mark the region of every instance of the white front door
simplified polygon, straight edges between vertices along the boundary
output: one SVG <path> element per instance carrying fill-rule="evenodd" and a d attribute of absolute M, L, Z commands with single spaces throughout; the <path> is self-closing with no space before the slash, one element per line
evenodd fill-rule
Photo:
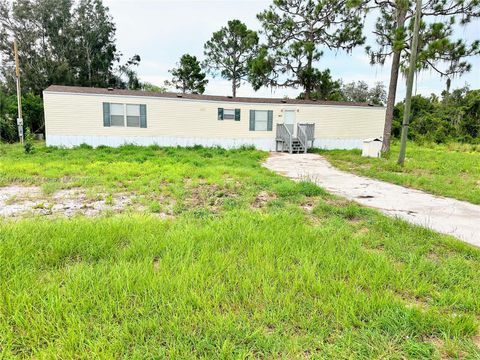
<path fill-rule="evenodd" d="M 296 118 L 296 111 L 294 110 L 284 110 L 283 115 L 284 123 L 292 135 L 294 135 Z"/>

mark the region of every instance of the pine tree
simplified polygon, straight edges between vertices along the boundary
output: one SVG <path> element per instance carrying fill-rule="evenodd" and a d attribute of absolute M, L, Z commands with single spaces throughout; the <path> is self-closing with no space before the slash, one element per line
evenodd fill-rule
<path fill-rule="evenodd" d="M 184 54 L 181 58 L 177 68 L 172 69 L 169 71 L 173 77 L 171 81 L 167 81 L 164 83 L 168 86 L 172 86 L 182 91 L 182 93 L 190 93 L 203 94 L 208 81 L 206 78 L 206 74 L 202 71 L 201 64 L 194 55 Z"/>
<path fill-rule="evenodd" d="M 416 67 L 417 71 L 430 69 L 447 78 L 447 84 L 450 84 L 451 79 L 471 70 L 471 65 L 465 60 L 470 56 L 480 53 L 480 45 L 478 41 L 467 43 L 462 39 L 453 40 L 454 28 L 457 23 L 462 26 L 466 25 L 474 18 L 480 16 L 480 0 L 457 0 L 453 1 L 439 0 L 427 0 L 422 7 L 422 21 L 420 28 L 417 63 Z M 370 56 L 371 64 L 384 64 L 388 58 L 392 58 L 390 81 L 388 89 L 387 107 L 385 121 L 383 151 L 389 151 L 393 114 L 396 97 L 397 85 L 400 72 L 407 69 L 406 63 L 410 55 L 410 50 L 409 46 L 413 30 L 413 18 L 415 11 L 415 2 L 406 0 L 376 0 L 370 2 L 371 7 L 377 8 L 379 12 L 374 31 L 378 47 L 374 49 L 367 47 L 367 52 Z"/>

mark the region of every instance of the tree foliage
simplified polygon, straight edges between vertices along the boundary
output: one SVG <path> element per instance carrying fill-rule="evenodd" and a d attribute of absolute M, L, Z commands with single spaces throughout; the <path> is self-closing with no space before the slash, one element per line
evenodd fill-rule
<path fill-rule="evenodd" d="M 142 82 L 142 85 L 141 89 L 142 91 L 151 92 L 163 93 L 167 91 L 167 89 L 166 88 L 162 86 L 158 86 L 154 84 L 147 82 Z"/>
<path fill-rule="evenodd" d="M 341 80 L 333 80 L 329 69 L 327 69 L 323 71 L 317 71 L 319 77 L 316 77 L 314 87 L 313 85 L 313 90 L 310 94 L 309 99 L 314 100 L 341 101 L 345 99 L 342 93 L 342 84 Z M 298 97 L 300 99 L 304 99 L 307 97 L 303 91 Z"/>
<path fill-rule="evenodd" d="M 366 82 L 361 81 L 344 84 L 341 79 L 337 80 L 333 80 L 329 69 L 317 72 L 321 75 L 314 85 L 314 90 L 310 95 L 311 100 L 341 101 L 356 102 L 364 102 L 376 105 L 383 106 L 386 99 L 386 92 L 384 84 L 378 81 L 373 87 L 369 87 Z M 305 93 L 302 92 L 298 97 L 300 99 L 305 99 Z"/>
<path fill-rule="evenodd" d="M 195 56 L 185 54 L 181 57 L 177 68 L 169 70 L 172 75 L 172 80 L 164 82 L 168 86 L 172 86 L 185 93 L 203 94 L 208 81 L 206 75 L 203 71 L 200 63 Z"/>
<path fill-rule="evenodd" d="M 18 40 L 23 90 L 41 95 L 42 90 L 53 84 L 107 87 L 105 86 L 138 87 L 138 79 L 132 68 L 141 60 L 137 54 L 124 64 L 118 66 L 121 56 L 115 45 L 115 26 L 107 8 L 101 0 L 80 0 L 76 2 L 69 0 L 0 0 L 0 52 L 4 65 L 1 70 L 1 75 L 7 85 L 7 89 L 12 92 L 14 88 L 14 61 L 12 45 L 14 36 Z"/>
<path fill-rule="evenodd" d="M 480 143 L 480 90 L 470 90 L 466 87 L 451 92 L 445 91 L 440 98 L 433 94 L 429 97 L 418 95 L 412 97 L 412 107 L 409 137 L 414 140 L 421 141 L 430 141 L 441 143 L 452 141 L 456 141 L 474 143 Z M 401 102 L 396 105 L 394 113 L 394 117 L 392 133 L 397 137 L 400 135 L 404 104 Z"/>
<path fill-rule="evenodd" d="M 374 105 L 379 105 L 383 106 L 386 100 L 386 92 L 384 84 L 378 81 L 374 86 L 370 88 L 366 82 L 361 81 L 344 84 L 342 87 L 341 92 L 345 101 L 361 102 L 365 102 L 370 103 Z"/>
<path fill-rule="evenodd" d="M 219 71 L 222 77 L 232 82 L 232 96 L 236 97 L 236 90 L 240 87 L 241 81 L 247 79 L 249 64 L 256 53 L 259 40 L 258 35 L 255 31 L 248 29 L 246 25 L 238 20 L 232 20 L 228 22 L 227 26 L 214 33 L 211 38 L 204 46 L 204 53 L 206 57 L 206 66 L 209 71 L 214 74 Z"/>
<path fill-rule="evenodd" d="M 0 140 L 9 141 L 9 142 L 18 140 L 17 125 L 16 126 L 17 110 L 17 95 L 8 95 L 5 90 L 0 89 Z M 33 132 L 43 132 L 44 128 L 44 121 L 43 102 L 40 96 L 33 93 L 33 92 L 29 92 L 22 95 L 22 104 L 24 127 L 29 129 Z"/>
<path fill-rule="evenodd" d="M 480 0 L 424 0 L 422 8 L 422 20 L 419 38 L 417 64 L 417 70 L 431 70 L 446 78 L 447 89 L 450 85 L 451 79 L 471 70 L 471 66 L 466 59 L 470 56 L 480 53 L 480 43 L 476 41 L 468 43 L 463 39 L 454 39 L 454 27 L 467 25 L 472 19 L 480 16 Z M 376 21 L 374 33 L 377 44 L 376 48 L 367 47 L 367 52 L 370 56 L 371 64 L 384 64 L 387 59 L 392 56 L 391 75 L 388 94 L 384 136 L 384 150 L 388 150 L 390 143 L 390 136 L 399 72 L 406 69 L 406 63 L 409 59 L 415 7 L 415 1 L 407 0 L 374 0 L 369 3 L 371 8 L 376 8 L 379 15 Z"/>
<path fill-rule="evenodd" d="M 268 9 L 257 15 L 263 27 L 262 33 L 266 36 L 266 43 L 259 54 L 250 67 L 250 79 L 255 89 L 265 86 L 284 87 L 302 87 L 306 98 L 311 98 L 316 86 L 322 82 L 322 72 L 315 67 L 322 55 L 321 46 L 330 49 L 340 49 L 348 51 L 364 42 L 362 17 L 363 13 L 358 1 L 344 0 L 275 0 Z"/>
<path fill-rule="evenodd" d="M 428 0 L 423 2 L 422 9 L 422 20 L 419 37 L 419 42 L 417 70 L 432 70 L 449 79 L 469 71 L 471 67 L 466 58 L 480 53 L 480 42 L 476 40 L 468 43 L 463 39 L 454 39 L 455 27 L 459 25 L 463 26 L 470 23 L 472 19 L 480 16 L 480 0 L 456 0 L 452 1 L 440 0 Z M 403 70 L 407 69 L 405 65 L 409 58 L 414 19 L 415 1 L 399 0 L 395 1 L 383 0 L 374 0 L 375 5 L 378 9 L 380 15 L 377 19 L 373 33 L 376 37 L 377 48 L 366 47 L 372 64 L 384 64 L 387 58 L 391 56 L 396 51 L 401 51 Z M 399 26 L 397 17 L 400 12 L 404 13 L 405 24 Z"/>

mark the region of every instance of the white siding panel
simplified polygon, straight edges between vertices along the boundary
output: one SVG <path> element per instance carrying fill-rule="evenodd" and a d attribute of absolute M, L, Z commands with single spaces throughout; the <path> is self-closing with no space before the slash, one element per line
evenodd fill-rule
<path fill-rule="evenodd" d="M 191 147 L 197 145 L 201 145 L 207 147 L 221 147 L 229 149 L 238 148 L 242 146 L 254 146 L 258 149 L 263 150 L 270 151 L 275 149 L 275 141 L 270 138 L 243 139 L 203 138 L 169 137 L 115 136 L 86 136 L 64 135 L 48 135 L 46 139 L 47 146 L 71 147 L 78 146 L 82 144 L 87 144 L 96 147 L 102 145 L 116 147 L 129 144 L 143 146 L 155 145 L 162 146 L 176 146 Z"/>

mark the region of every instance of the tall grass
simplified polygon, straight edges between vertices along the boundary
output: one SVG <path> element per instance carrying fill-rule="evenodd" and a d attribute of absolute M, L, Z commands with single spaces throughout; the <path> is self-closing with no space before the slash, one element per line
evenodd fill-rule
<path fill-rule="evenodd" d="M 105 187 L 115 191 L 126 186 L 137 192 L 162 191 L 173 183 L 185 208 L 169 220 L 161 220 L 152 214 L 107 215 L 96 218 L 1 220 L 0 225 L 0 358 L 201 358 L 205 359 L 246 358 L 401 358 L 480 357 L 480 350 L 475 344 L 480 312 L 480 251 L 453 239 L 385 217 L 374 211 L 332 196 L 310 183 L 295 183 L 267 171 L 258 164 L 266 154 L 251 150 L 126 148 L 118 149 L 47 149 L 37 146 L 37 153 L 28 156 L 18 153 L 18 148 L 3 148 L 2 169 L 15 164 L 20 182 L 39 185 L 68 176 L 88 188 Z M 182 195 L 200 187 L 206 182 L 217 187 L 206 189 L 205 202 L 188 203 L 189 197 Z M 14 170 L 1 175 L 5 184 L 14 179 Z M 109 183 L 114 176 L 122 176 L 122 185 Z M 221 205 L 211 206 L 211 200 L 221 198 Z M 31 170 L 37 161 L 43 165 Z"/>

